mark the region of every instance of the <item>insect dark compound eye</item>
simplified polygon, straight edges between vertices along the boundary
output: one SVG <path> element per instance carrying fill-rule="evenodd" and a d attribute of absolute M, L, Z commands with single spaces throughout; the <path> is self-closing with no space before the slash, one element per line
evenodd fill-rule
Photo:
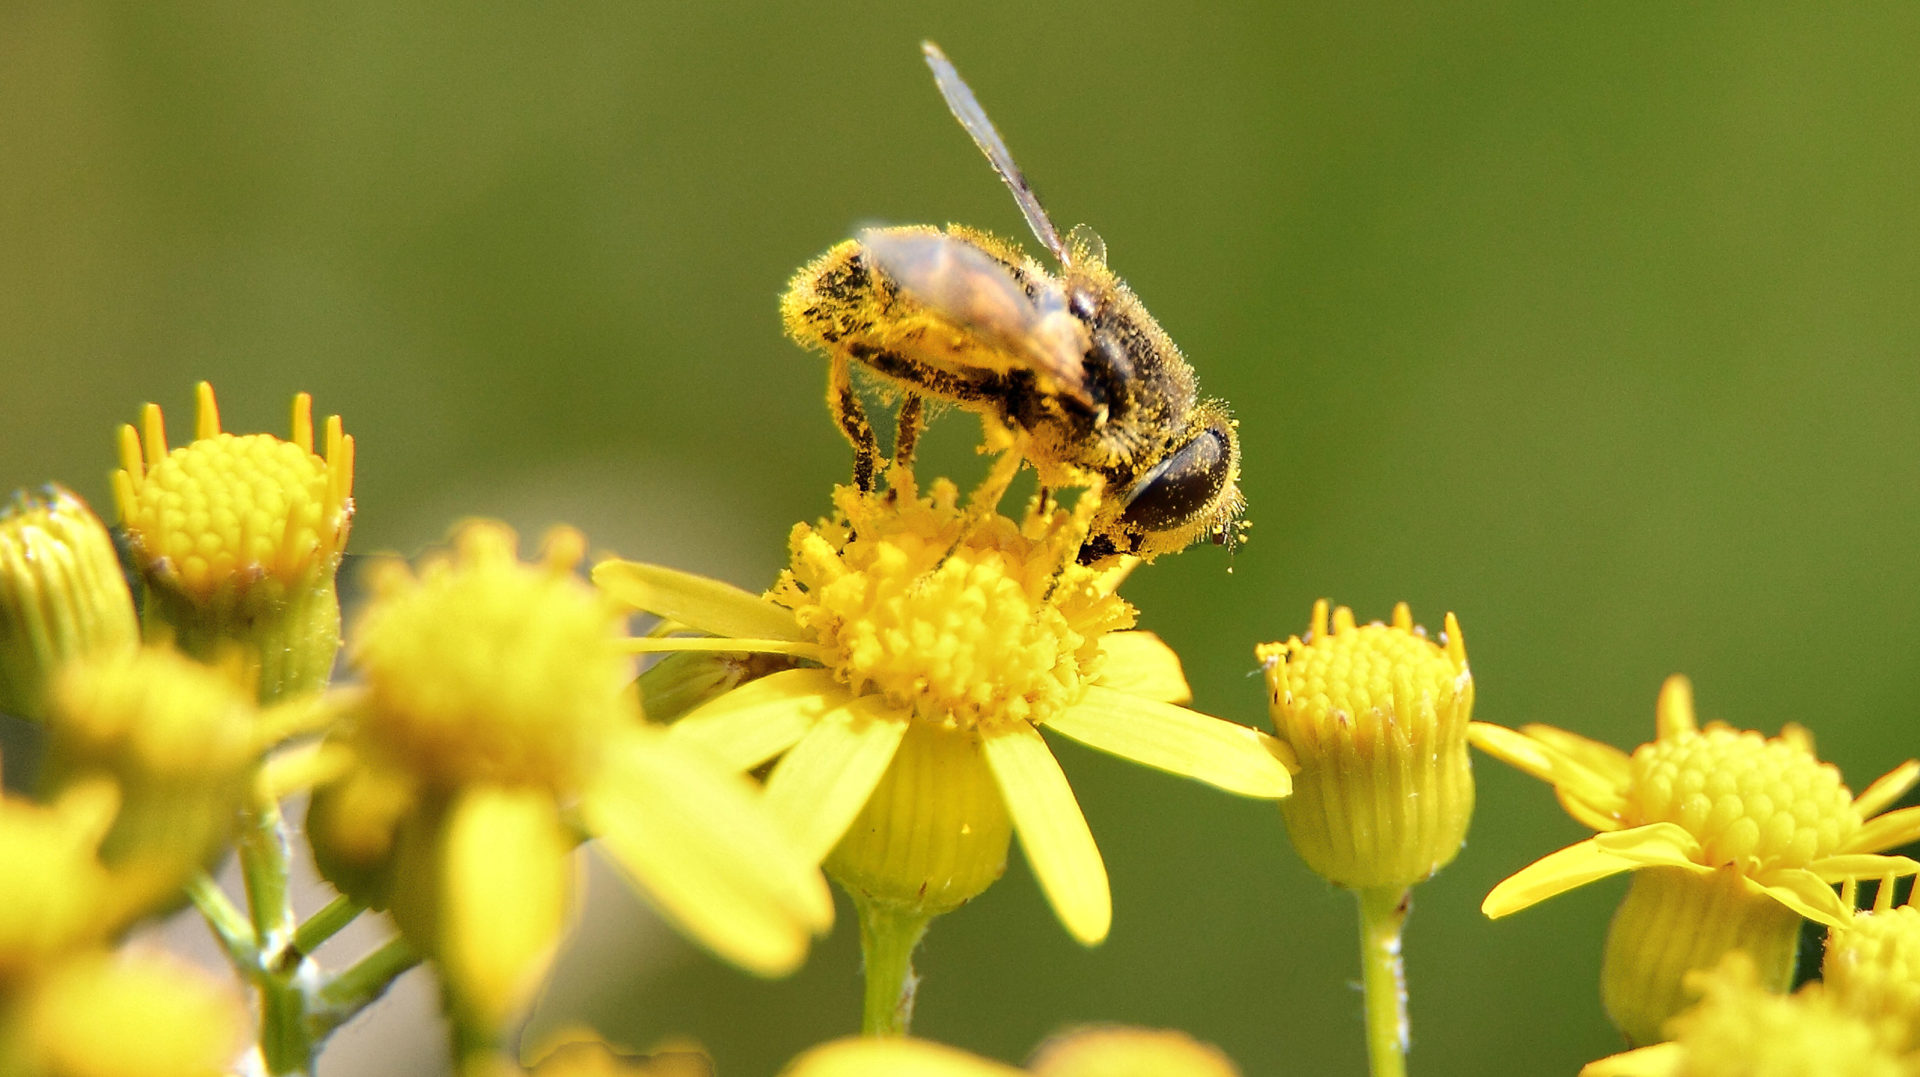
<path fill-rule="evenodd" d="M 1144 532 L 1166 531 L 1181 526 L 1213 506 L 1232 477 L 1233 463 L 1227 430 L 1209 426 L 1154 467 L 1131 491 L 1121 517 L 1124 526 Z"/>

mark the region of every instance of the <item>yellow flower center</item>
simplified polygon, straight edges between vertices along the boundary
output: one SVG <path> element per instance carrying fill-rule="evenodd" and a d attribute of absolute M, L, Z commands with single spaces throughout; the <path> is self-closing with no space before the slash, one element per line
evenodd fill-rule
<path fill-rule="evenodd" d="M 513 533 L 501 525 L 473 523 L 457 534 L 455 554 L 426 562 L 418 578 L 398 564 L 374 581 L 379 593 L 354 633 L 349 659 L 362 672 L 370 696 L 363 722 L 364 733 L 396 754 L 406 768 L 443 787 L 476 781 L 540 784 L 559 791 L 572 788 L 613 729 L 630 718 L 622 691 L 632 679 L 631 660 L 619 651 L 619 621 L 591 588 L 572 573 L 585 545 L 579 533 L 562 529 L 549 538 L 544 565 L 518 562 Z"/>
<path fill-rule="evenodd" d="M 1737 865 L 1750 874 L 1780 868 L 1802 868 L 1841 849 L 1863 822 L 1836 768 L 1820 761 L 1799 744 L 1713 723 L 1702 730 L 1661 737 L 1636 749 L 1632 757 L 1628 826 L 1670 821 L 1683 827 L 1702 843 L 1707 866 Z"/>
<path fill-rule="evenodd" d="M 160 408 L 149 403 L 143 416 L 143 434 L 137 437 L 131 426 L 121 428 L 122 469 L 113 476 L 120 513 L 143 569 L 188 595 L 205 599 L 226 588 L 247 589 L 265 583 L 269 592 L 280 593 L 316 565 L 330 574 L 345 544 L 351 516 L 352 440 L 344 435 L 337 415 L 328 421 L 326 458 L 314 454 L 310 397 L 302 393 L 295 399 L 292 441 L 265 434 L 237 435 L 221 432 L 211 387 L 201 382 L 195 441 L 168 451 Z"/>
<path fill-rule="evenodd" d="M 1909 1045 L 1920 1032 L 1920 908 L 1904 905 L 1855 915 L 1844 928 L 1830 929 L 1821 975 L 1831 995 L 1855 1013 L 1884 1015 L 1897 1021 L 1907 1031 Z"/>
<path fill-rule="evenodd" d="M 1022 522 L 960 504 L 956 486 L 940 479 L 922 499 L 906 469 L 895 468 L 890 490 L 864 494 L 843 487 L 835 497 L 842 516 L 815 527 L 799 524 L 791 537 L 792 565 L 771 592 L 828 651 L 828 666 L 856 693 L 881 693 L 895 706 L 926 720 L 972 730 L 1019 722 L 1041 725 L 1077 700 L 1096 669 L 1099 636 L 1133 624 L 1135 610 L 1101 585 L 1102 574 L 1074 562 L 1097 499 L 1089 492 L 1072 511 L 1035 507 Z"/>
<path fill-rule="evenodd" d="M 1330 624 L 1326 602 L 1317 603 L 1309 636 L 1258 648 L 1257 655 L 1272 668 L 1277 708 L 1286 715 L 1279 731 L 1284 739 L 1309 738 L 1337 729 L 1359 741 L 1387 739 L 1402 744 L 1417 736 L 1431 736 L 1438 715 L 1448 715 L 1463 698 L 1470 702 L 1471 682 L 1457 625 L 1442 648 L 1413 625 L 1409 608 L 1403 603 L 1396 607 L 1393 624 L 1356 625 L 1349 607 L 1334 609 Z"/>
<path fill-rule="evenodd" d="M 1898 1055 L 1887 1028 L 1862 1015 L 1845 1010 L 1817 984 L 1810 984 L 1791 996 L 1767 992 L 1756 980 L 1750 964 L 1731 954 L 1716 970 L 1688 974 L 1689 985 L 1703 994 L 1700 1004 L 1669 1021 L 1666 1029 L 1683 1048 L 1682 1062 L 1673 1070 L 1680 1077 L 1800 1077 L 1807 1074 L 1845 1074 L 1863 1077 L 1896 1077 L 1913 1072 Z"/>

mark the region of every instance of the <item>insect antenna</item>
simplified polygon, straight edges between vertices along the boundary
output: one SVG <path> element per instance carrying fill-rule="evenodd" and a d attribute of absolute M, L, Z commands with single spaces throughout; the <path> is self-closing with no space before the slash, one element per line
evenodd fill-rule
<path fill-rule="evenodd" d="M 1071 262 L 1070 252 L 994 126 L 957 70 L 941 49 L 931 41 L 922 41 L 923 54 L 936 79 L 936 83 L 951 112 L 976 143 L 1009 188 L 1036 237 L 1066 268 Z"/>

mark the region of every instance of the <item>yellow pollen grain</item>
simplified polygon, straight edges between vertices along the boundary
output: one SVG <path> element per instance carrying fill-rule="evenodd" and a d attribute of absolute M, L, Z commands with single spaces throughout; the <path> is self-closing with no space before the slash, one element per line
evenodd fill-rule
<path fill-rule="evenodd" d="M 1863 822 L 1837 769 L 1791 742 L 1714 724 L 1699 732 L 1661 738 L 1640 747 L 1631 758 L 1632 825 L 1671 821 L 1685 828 L 1702 843 L 1707 865 L 1738 865 L 1755 870 L 1802 867 L 1840 850 Z"/>

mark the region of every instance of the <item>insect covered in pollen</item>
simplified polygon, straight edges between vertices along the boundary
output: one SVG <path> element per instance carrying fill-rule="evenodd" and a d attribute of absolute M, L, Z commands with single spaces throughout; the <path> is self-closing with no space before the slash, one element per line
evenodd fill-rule
<path fill-rule="evenodd" d="M 879 457 L 876 439 L 851 380 L 855 364 L 904 395 L 897 420 L 895 459 L 910 460 L 928 400 L 949 403 L 982 416 L 988 448 L 1018 452 L 1048 488 L 1085 485 L 1099 476 L 1108 492 L 1078 558 L 1089 564 L 1121 553 L 1150 559 L 1206 537 L 1224 545 L 1235 540 L 1244 503 L 1238 484 L 1240 457 L 1234 421 L 1222 401 L 1200 398 L 1191 367 L 1171 339 L 1106 263 L 1104 245 L 1088 229 L 1060 235 L 969 88 L 937 45 L 922 45 L 946 104 L 1005 181 L 1038 240 L 1059 263 L 1057 274 L 1007 241 L 959 225 L 869 228 L 798 271 L 781 303 L 788 332 L 799 342 L 829 356 L 829 407 L 855 449 L 855 482 L 870 489 Z"/>

